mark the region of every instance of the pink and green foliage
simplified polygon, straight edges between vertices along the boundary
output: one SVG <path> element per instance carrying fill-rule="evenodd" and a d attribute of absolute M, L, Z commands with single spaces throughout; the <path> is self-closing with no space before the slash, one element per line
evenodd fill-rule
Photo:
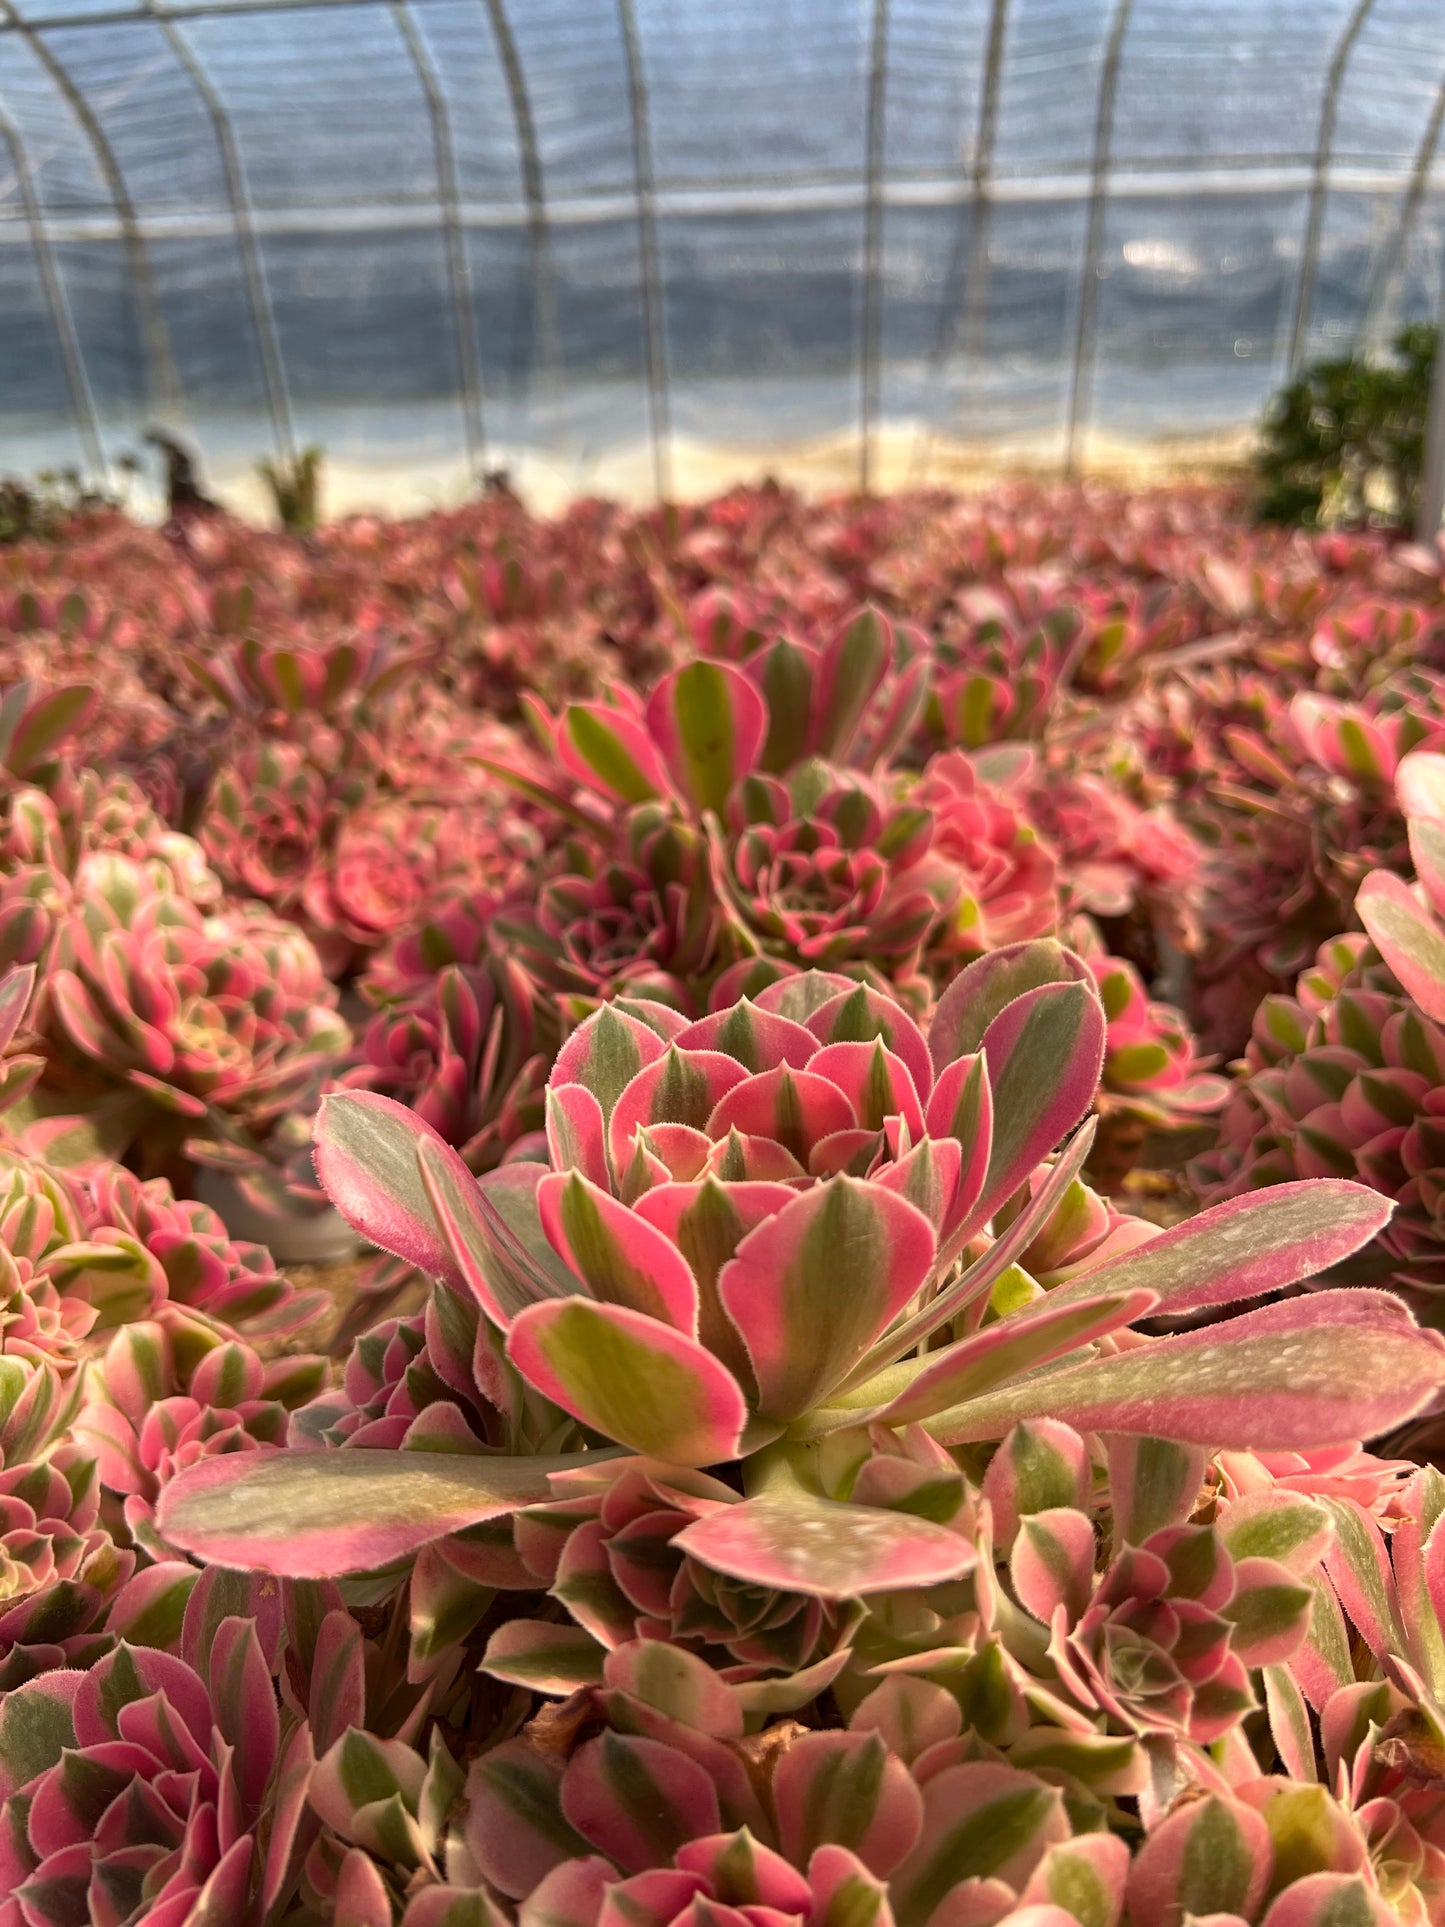
<path fill-rule="evenodd" d="M 1445 939 L 1436 920 L 1431 878 L 1437 878 L 1438 810 L 1445 810 L 1445 759 L 1417 752 L 1400 765 L 1399 785 L 1420 882 L 1413 888 L 1391 872 L 1373 871 L 1360 888 L 1358 907 L 1369 934 L 1347 934 L 1322 947 L 1312 969 L 1299 978 L 1294 997 L 1267 997 L 1256 1014 L 1243 1082 L 1236 1086 L 1221 1119 L 1219 1146 L 1196 1165 L 1196 1180 L 1206 1196 L 1229 1195 L 1298 1176 L 1349 1175 L 1373 1186 L 1397 1205 L 1379 1241 L 1379 1271 L 1430 1300 L 1445 1272 L 1445 1033 Z"/>
<path fill-rule="evenodd" d="M 743 1501 L 686 1528 L 683 1550 L 711 1569 L 782 1592 L 810 1589 L 838 1599 L 965 1572 L 972 1555 L 948 1529 L 828 1497 L 809 1482 L 813 1444 L 851 1426 L 920 1424 L 944 1446 L 999 1438 L 1017 1421 L 1052 1415 L 1078 1427 L 1280 1447 L 1313 1444 L 1322 1425 L 1365 1436 L 1415 1413 L 1434 1395 L 1442 1347 L 1388 1296 L 1325 1292 L 1247 1313 L 1225 1326 L 1154 1341 L 1124 1331 L 1155 1307 L 1179 1314 L 1272 1293 L 1353 1252 L 1388 1215 L 1365 1188 L 1332 1182 L 1234 1202 L 1044 1290 L 1016 1264 L 1073 1182 L 1088 1142 L 1077 1138 L 1003 1235 L 989 1237 L 988 1222 L 1092 1105 L 1104 1048 L 1105 1016 L 1078 960 L 1046 944 L 997 953 L 969 968 L 940 1003 L 929 1044 L 904 1012 L 868 989 L 805 975 L 691 1025 L 661 1006 L 605 1007 L 568 1040 L 548 1084 L 550 1164 L 510 1163 L 478 1180 L 438 1136 L 389 1100 L 358 1095 L 330 1099 L 317 1145 L 322 1183 L 363 1235 L 478 1302 L 514 1373 L 589 1436 L 685 1469 L 743 1462 Z M 295 1454 L 183 1473 L 162 1500 L 161 1530 L 174 1545 L 296 1573 L 374 1564 L 537 1498 L 525 1483 L 582 1460 L 542 1456 L 516 1465 L 430 1453 L 424 1473 L 414 1456 L 354 1455 L 344 1476 Z"/>
<path fill-rule="evenodd" d="M 341 1080 L 348 1088 L 372 1090 L 408 1105 L 476 1170 L 491 1168 L 508 1151 L 541 1130 L 547 1061 L 555 1052 L 548 1016 L 524 970 L 510 957 L 482 953 L 474 963 L 446 962 L 435 972 L 420 970 L 399 982 L 378 982 L 370 994 L 380 1007 L 358 1036 L 356 1052 Z"/>
<path fill-rule="evenodd" d="M 541 522 L 497 481 L 464 507 L 400 525 L 360 516 L 300 543 L 207 515 L 152 533 L 106 513 L 5 551 L 0 578 L 0 964 L 0 1226 L 0 1927 L 1195 1927 L 1445 1927 L 1445 1479 L 1398 1453 L 1438 1457 L 1445 1360 L 1438 1320 L 1445 1120 L 1445 577 L 1433 549 L 1248 529 L 1218 490 L 1135 499 L 1089 486 L 807 502 L 776 484 L 636 513 L 593 501 Z M 327 1195 L 376 1253 L 338 1308 L 235 1233 L 325 1219 Z M 1165 1127 L 1207 1131 L 1226 1094 L 1201 1211 L 1167 1173 L 1121 1173 Z M 1237 1048 L 1264 993 L 1243 1076 L 1200 1054 Z"/>
<path fill-rule="evenodd" d="M 313 948 L 295 927 L 278 922 L 255 907 L 208 918 L 181 898 L 160 892 L 137 864 L 115 856 L 92 859 L 83 882 L 83 902 L 57 932 L 55 965 L 46 985 L 53 1041 L 102 1085 L 119 1085 L 147 1105 L 185 1122 L 199 1121 L 216 1109 L 261 1130 L 304 1096 L 348 1038 Z"/>
<path fill-rule="evenodd" d="M 0 1714 L 0 1847 L 5 1927 L 33 1927 L 82 1919 L 178 1923 L 218 1914 L 245 1927 L 272 1917 L 295 1883 L 297 1857 L 315 1830 L 304 1804 L 313 1751 L 306 1726 L 284 1718 L 272 1683 L 282 1629 L 279 1601 L 234 1575 L 213 1575 L 192 1590 L 174 1652 L 121 1642 L 86 1671 L 44 1671 L 9 1693 Z"/>
<path fill-rule="evenodd" d="M 101 1485 L 121 1498 L 126 1529 L 132 1540 L 158 1560 L 168 1555 L 154 1525 L 156 1500 L 172 1476 L 201 1460 L 251 1451 L 285 1441 L 289 1413 L 316 1394 L 326 1374 L 324 1359 L 294 1354 L 268 1362 L 220 1325 L 170 1306 L 153 1319 L 132 1321 L 110 1341 L 91 1381 L 90 1394 L 75 1423 L 76 1435 L 94 1455 Z"/>

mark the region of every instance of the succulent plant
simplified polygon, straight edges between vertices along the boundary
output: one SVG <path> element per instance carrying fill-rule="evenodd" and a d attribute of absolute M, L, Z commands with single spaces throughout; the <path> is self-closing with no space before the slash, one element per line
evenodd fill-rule
<path fill-rule="evenodd" d="M 1005 1233 L 990 1239 L 988 1221 L 1091 1106 L 1103 1052 L 1105 1019 L 1081 964 L 1053 946 L 1025 946 L 973 964 L 939 1005 L 928 1044 L 906 1014 L 871 991 L 807 977 L 783 981 L 778 995 L 688 1024 L 661 1006 L 604 1007 L 568 1040 L 548 1084 L 550 1162 L 505 1164 L 478 1181 L 437 1135 L 388 1099 L 358 1094 L 329 1099 L 317 1146 L 326 1188 L 363 1234 L 479 1303 L 512 1371 L 590 1437 L 687 1469 L 742 1464 L 743 1500 L 685 1528 L 676 1545 L 711 1570 L 779 1590 L 845 1598 L 958 1576 L 974 1561 L 966 1540 L 931 1522 L 820 1496 L 809 1463 L 819 1441 L 846 1427 L 919 1423 L 945 1447 L 998 1438 L 1019 1420 L 1047 1415 L 1081 1429 L 1158 1432 L 1210 1444 L 1222 1436 L 1274 1449 L 1316 1443 L 1321 1424 L 1359 1438 L 1403 1420 L 1434 1397 L 1441 1345 L 1386 1294 L 1317 1292 L 1174 1338 L 1146 1340 L 1124 1328 L 1156 1307 L 1174 1314 L 1274 1292 L 1352 1253 L 1388 1215 L 1373 1192 L 1330 1180 L 1231 1202 L 1045 1291 L 1012 1268 L 1074 1180 L 1088 1141 L 1076 1139 Z M 171 1544 L 291 1574 L 371 1567 L 549 1496 L 551 1475 L 590 1462 L 586 1446 L 506 1459 L 429 1452 L 255 1455 L 246 1465 L 212 1461 L 174 1479 L 162 1499 L 159 1527 Z M 918 1349 L 946 1328 L 955 1335 L 941 1350 Z"/>
<path fill-rule="evenodd" d="M 1243 1082 L 1237 1085 L 1220 1120 L 1220 1146 L 1197 1161 L 1194 1179 L 1206 1196 L 1225 1196 L 1299 1176 L 1350 1173 L 1395 1200 L 1398 1209 L 1379 1241 L 1381 1269 L 1427 1299 L 1436 1295 L 1445 1270 L 1445 1196 L 1435 1174 L 1445 1153 L 1445 1052 L 1445 943 L 1436 920 L 1434 845 L 1445 758 L 1418 752 L 1401 764 L 1400 783 L 1422 881 L 1415 891 L 1393 872 L 1373 871 L 1361 887 L 1358 906 L 1370 934 L 1348 933 L 1321 947 L 1312 970 L 1300 977 L 1294 997 L 1268 996 L 1256 1013 Z"/>

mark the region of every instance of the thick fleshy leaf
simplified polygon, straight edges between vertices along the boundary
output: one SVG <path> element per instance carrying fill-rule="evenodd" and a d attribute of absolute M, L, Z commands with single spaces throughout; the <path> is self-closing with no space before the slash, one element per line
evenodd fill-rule
<path fill-rule="evenodd" d="M 1058 1508 L 1086 1509 L 1091 1485 L 1091 1466 L 1087 1445 L 1070 1427 L 1053 1420 L 1044 1419 L 1014 1426 L 1003 1439 L 986 1472 L 982 1489 L 992 1512 L 995 1545 L 1005 1555 L 1012 1546 L 1022 1515 Z"/>
<path fill-rule="evenodd" d="M 1379 1525 L 1358 1503 L 1347 1499 L 1330 1499 L 1324 1503 L 1334 1525 L 1334 1544 L 1325 1559 L 1325 1569 L 1346 1613 L 1377 1658 L 1405 1650 L 1399 1599 L 1392 1565 Z"/>
<path fill-rule="evenodd" d="M 1227 1548 L 1235 1559 L 1260 1558 L 1272 1559 L 1300 1576 L 1310 1572 L 1330 1550 L 1335 1530 L 1329 1513 L 1322 1505 L 1300 1494 L 1275 1487 L 1248 1494 L 1220 1509 L 1216 1524 Z"/>
<path fill-rule="evenodd" d="M 204 1459 L 181 1473 L 163 1489 L 157 1514 L 160 1533 L 175 1547 L 218 1563 L 300 1579 L 379 1568 L 431 1541 L 547 1498 L 549 1474 L 578 1465 L 577 1454 L 524 1457 L 357 1450 L 257 1452 Z"/>
<path fill-rule="evenodd" d="M 1435 917 L 1403 879 L 1388 871 L 1374 871 L 1365 878 L 1356 897 L 1356 911 L 1375 945 L 1399 982 L 1427 1014 L 1438 1021 L 1445 1018 L 1445 935 Z"/>
<path fill-rule="evenodd" d="M 1051 938 L 1006 946 L 977 959 L 957 976 L 940 997 L 929 1028 L 929 1049 L 937 1075 L 960 1056 L 976 1054 L 991 1023 L 1013 1000 L 1042 985 L 1092 981 L 1088 966 L 1075 954 Z"/>
<path fill-rule="evenodd" d="M 820 1047 L 818 1038 L 800 1023 L 766 1010 L 745 997 L 726 1009 L 719 1010 L 687 1026 L 674 1041 L 680 1050 L 716 1052 L 728 1056 L 755 1075 L 784 1063 L 800 1070 Z"/>
<path fill-rule="evenodd" d="M 596 1184 L 606 1185 L 610 1178 L 605 1127 L 600 1104 L 590 1091 L 580 1084 L 568 1084 L 547 1091 L 545 1101 L 545 1125 L 548 1149 L 554 1171 L 579 1170 Z"/>
<path fill-rule="evenodd" d="M 825 994 L 821 1002 L 804 1018 L 808 1031 L 823 1045 L 847 1042 L 870 1042 L 877 1037 L 905 1064 L 920 1099 L 926 1099 L 933 1083 L 932 1062 L 922 1033 L 911 1017 L 891 999 L 869 985 L 857 984 Z"/>
<path fill-rule="evenodd" d="M 710 1137 L 721 1140 L 731 1131 L 775 1141 L 806 1169 L 813 1146 L 833 1133 L 855 1127 L 858 1121 L 849 1101 L 835 1084 L 806 1070 L 796 1071 L 785 1065 L 755 1077 L 742 1079 L 719 1103 L 705 1125 Z"/>
<path fill-rule="evenodd" d="M 1398 1300 L 1371 1291 L 1323 1292 L 1272 1305 L 1216 1327 L 1156 1341 L 1138 1349 L 1046 1373 L 954 1408 L 927 1423 L 929 1431 L 946 1445 L 997 1437 L 1021 1419 L 1053 1416 L 1077 1429 L 1141 1433 L 1210 1446 L 1301 1449 L 1340 1439 L 1374 1437 L 1424 1408 L 1445 1384 L 1445 1340 L 1416 1326 Z"/>
<path fill-rule="evenodd" d="M 607 1133 L 613 1168 L 620 1174 L 627 1166 L 635 1133 L 639 1127 L 668 1123 L 704 1131 L 726 1095 L 749 1080 L 743 1066 L 722 1051 L 684 1049 L 672 1043 L 659 1059 L 648 1065 L 630 1080 L 614 1106 Z"/>
<path fill-rule="evenodd" d="M 1092 988 L 1082 983 L 1045 984 L 1013 1000 L 990 1025 L 981 1045 L 992 1091 L 993 1130 L 990 1160 L 982 1196 L 972 1215 L 979 1221 L 1016 1190 L 1045 1156 L 1087 1115 L 1098 1087 L 1106 1034 L 1104 1010 Z"/>
<path fill-rule="evenodd" d="M 464 1277 L 438 1224 L 418 1167 L 418 1146 L 424 1142 L 435 1144 L 444 1163 L 458 1156 L 427 1123 L 400 1103 L 375 1093 L 345 1092 L 324 1097 L 315 1128 L 315 1164 L 323 1188 L 341 1215 L 369 1242 L 458 1291 L 466 1291 Z"/>
<path fill-rule="evenodd" d="M 1403 1509 L 1407 1515 L 1394 1534 L 1391 1551 L 1401 1613 L 1411 1643 L 1408 1655 L 1437 1701 L 1445 1700 L 1445 1531 L 1440 1528 L 1445 1515 L 1445 1478 L 1435 1466 L 1427 1466 L 1414 1476 L 1404 1496 Z"/>
<path fill-rule="evenodd" d="M 718 1794 L 706 1769 L 677 1750 L 645 1737 L 608 1732 L 586 1743 L 571 1759 L 563 1782 L 562 1807 L 565 1818 L 592 1844 L 602 1848 L 627 1872 L 666 1863 L 685 1843 L 720 1831 Z"/>
<path fill-rule="evenodd" d="M 752 681 L 728 663 L 700 658 L 662 678 L 647 702 L 647 725 L 679 793 L 697 810 L 721 811 L 734 785 L 755 765 L 767 726 L 767 708 Z"/>
<path fill-rule="evenodd" d="M 1021 1212 L 985 1252 L 916 1312 L 893 1326 L 844 1381 L 841 1391 L 850 1394 L 946 1324 L 959 1310 L 982 1299 L 1023 1253 L 1069 1191 L 1085 1161 L 1094 1136 L 1095 1120 L 1088 1119 L 1053 1163 Z M 957 1233 L 945 1246 L 941 1262 L 954 1255 Z"/>
<path fill-rule="evenodd" d="M 557 754 L 564 768 L 581 782 L 623 803 L 640 803 L 664 795 L 668 787 L 663 770 L 646 729 L 637 717 L 601 704 L 573 704 L 563 713 L 556 731 Z"/>
<path fill-rule="evenodd" d="M 605 1004 L 582 1023 L 563 1044 L 553 1068 L 549 1085 L 556 1090 L 574 1082 L 583 1086 L 599 1103 L 605 1120 L 609 1120 L 618 1097 L 637 1073 L 664 1054 L 666 1041 L 646 1023 L 610 1004 Z"/>
<path fill-rule="evenodd" d="M 751 1364 L 741 1337 L 718 1297 L 718 1278 L 748 1234 L 788 1206 L 795 1193 L 785 1184 L 743 1181 L 725 1184 L 710 1176 L 695 1184 L 660 1184 L 643 1195 L 634 1208 L 636 1215 L 673 1242 L 686 1260 L 696 1281 L 700 1300 L 697 1334 L 703 1344 L 724 1362 L 744 1386 L 753 1388 Z"/>
<path fill-rule="evenodd" d="M 586 1686 L 601 1684 L 604 1649 L 580 1626 L 514 1618 L 492 1633 L 481 1666 L 492 1677 L 544 1693 L 564 1695 Z"/>
<path fill-rule="evenodd" d="M 1009 1766 L 974 1762 L 946 1767 L 929 1777 L 923 1789 L 925 1813 L 921 1838 L 891 1883 L 897 1927 L 925 1927 L 948 1897 L 964 1881 L 994 1879 L 1016 1890 L 1023 1887 L 1048 1848 L 1066 1841 L 1071 1831 L 1060 1790 Z"/>
<path fill-rule="evenodd" d="M 894 1425 L 924 1419 L 1132 1323 L 1147 1314 L 1158 1300 L 1153 1292 L 1141 1291 L 1097 1299 L 1084 1304 L 1057 1304 L 1049 1297 L 919 1360 L 896 1366 L 875 1385 L 890 1386 L 895 1377 L 908 1375 L 907 1386 L 869 1415 L 873 1421 Z M 864 1397 L 871 1387 L 859 1386 L 857 1396 Z"/>
<path fill-rule="evenodd" d="M 1399 1927 L 1400 1917 L 1362 1875 L 1325 1871 L 1308 1874 L 1290 1884 L 1273 1902 L 1264 1917 L 1261 1927 Z"/>
<path fill-rule="evenodd" d="M 746 1237 L 718 1278 L 721 1302 L 745 1340 L 759 1389 L 759 1410 L 773 1419 L 792 1419 L 816 1404 L 851 1371 L 874 1340 L 928 1279 L 935 1253 L 935 1236 L 927 1218 L 900 1196 L 841 1175 L 801 1195 Z"/>
<path fill-rule="evenodd" d="M 605 1655 L 603 1674 L 608 1689 L 626 1694 L 689 1727 L 725 1740 L 742 1737 L 744 1721 L 735 1690 L 697 1654 L 660 1640 L 632 1640 Z"/>
<path fill-rule="evenodd" d="M 1220 1610 L 1233 1629 L 1232 1650 L 1249 1668 L 1282 1664 L 1293 1657 L 1307 1635 L 1313 1594 L 1284 1567 L 1266 1558 L 1248 1558 L 1235 1561 L 1235 1593 Z"/>
<path fill-rule="evenodd" d="M 554 1249 L 599 1302 L 625 1306 L 689 1334 L 697 1333 L 698 1288 L 686 1261 L 672 1241 L 577 1171 L 546 1175 L 538 1186 L 537 1197 L 541 1225 Z"/>
<path fill-rule="evenodd" d="M 716 1511 L 690 1525 L 671 1542 L 704 1565 L 755 1585 L 828 1599 L 840 1599 L 934 1584 L 961 1576 L 975 1565 L 975 1555 L 970 1542 L 943 1527 L 907 1513 L 817 1499 L 799 1493 L 781 1497 L 762 1495 Z"/>
<path fill-rule="evenodd" d="M 6 1798 L 59 1761 L 64 1750 L 77 1744 L 72 1705 L 85 1676 L 79 1672 L 51 1671 L 26 1682 L 0 1696 L 0 1797 Z"/>
<path fill-rule="evenodd" d="M 1009 1562 L 1010 1579 L 1019 1602 L 1045 1625 L 1051 1625 L 1056 1611 L 1062 1608 L 1070 1625 L 1081 1617 L 1092 1593 L 1096 1548 L 1093 1524 L 1085 1513 L 1066 1507 L 1026 1515 L 1021 1521 Z"/>
<path fill-rule="evenodd" d="M 773 1776 L 773 1793 L 781 1844 L 790 1861 L 803 1865 L 822 1847 L 846 1848 L 875 1874 L 886 1875 L 894 1870 L 914 1846 L 921 1826 L 923 1801 L 902 1760 L 891 1757 L 877 1732 L 832 1732 L 800 1734 L 780 1757 Z"/>
<path fill-rule="evenodd" d="M 921 1137 L 924 1127 L 923 1111 L 912 1078 L 902 1060 L 887 1049 L 879 1038 L 869 1043 L 847 1042 L 824 1045 L 810 1063 L 811 1073 L 828 1078 L 842 1089 L 852 1105 L 860 1126 L 870 1131 L 880 1130 L 887 1118 L 900 1117 L 912 1140 Z"/>
<path fill-rule="evenodd" d="M 1107 1456 L 1115 1545 L 1142 1545 L 1153 1533 L 1186 1522 L 1194 1511 L 1205 1477 L 1207 1459 L 1203 1449 L 1166 1439 L 1123 1435 L 1107 1439 Z"/>
<path fill-rule="evenodd" d="M 1064 1911 L 1065 1918 L 1081 1927 L 1119 1927 L 1130 1861 L 1128 1846 L 1116 1835 L 1099 1832 L 1082 1835 L 1049 1849 L 1031 1877 L 1022 1897 L 1026 1905 L 1039 1906 L 1047 1904 Z M 1015 1927 L 1029 1927 L 1029 1923 L 1016 1920 Z"/>
<path fill-rule="evenodd" d="M 506 1164 L 476 1180 L 452 1151 L 443 1156 L 427 1143 L 419 1148 L 418 1168 L 433 1217 L 459 1272 L 461 1295 L 472 1294 L 493 1323 L 504 1330 L 519 1311 L 540 1300 L 567 1297 L 582 1290 L 582 1282 L 557 1255 L 542 1225 L 537 1195 L 547 1174 L 535 1163 Z"/>
<path fill-rule="evenodd" d="M 531 1306 L 514 1321 L 507 1340 L 508 1357 L 529 1382 L 588 1427 L 650 1456 L 699 1468 L 735 1457 L 748 1415 L 743 1393 L 725 1366 L 694 1339 L 629 1308 L 574 1298 Z"/>
<path fill-rule="evenodd" d="M 533 1892 L 560 1862 L 587 1860 L 590 1844 L 564 1817 L 561 1806 L 562 1759 L 540 1751 L 524 1739 L 513 1739 L 491 1749 L 471 1764 L 467 1785 L 469 1812 L 466 1831 L 467 1845 L 488 1882 L 508 1897 L 520 1899 Z M 609 1877 L 616 1879 L 615 1869 L 608 1867 Z"/>
<path fill-rule="evenodd" d="M 1279 1185 L 1228 1200 L 1054 1289 L 1052 1299 L 1088 1298 L 1098 1292 L 1146 1288 L 1157 1292 L 1161 1308 L 1170 1314 L 1240 1301 L 1280 1289 L 1322 1272 L 1360 1249 L 1390 1220 L 1391 1202 L 1367 1187 L 1346 1180 L 1317 1179 Z"/>
<path fill-rule="evenodd" d="M 1127 1889 L 1130 1918 L 1164 1927 L 1179 1927 L 1186 1915 L 1234 1914 L 1253 1919 L 1266 1891 L 1273 1866 L 1272 1844 L 1264 1818 L 1241 1802 L 1213 1794 L 1173 1810 L 1149 1835 L 1134 1858 Z"/>
<path fill-rule="evenodd" d="M 1290 1779 L 1303 1784 L 1317 1781 L 1314 1739 L 1305 1700 L 1289 1670 L 1283 1666 L 1266 1666 L 1262 1672 L 1270 1734 Z"/>
<path fill-rule="evenodd" d="M 828 640 L 820 654 L 813 683 L 808 747 L 813 754 L 844 761 L 870 703 L 885 677 L 893 652 L 892 628 L 886 617 L 872 607 L 865 607 Z"/>
<path fill-rule="evenodd" d="M 34 992 L 37 976 L 36 965 L 31 964 L 9 970 L 0 981 L 0 1050 L 8 1047 L 16 1035 Z"/>

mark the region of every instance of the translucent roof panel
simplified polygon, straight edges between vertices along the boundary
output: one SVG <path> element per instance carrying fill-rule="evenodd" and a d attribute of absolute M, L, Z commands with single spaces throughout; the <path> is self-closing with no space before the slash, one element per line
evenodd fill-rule
<path fill-rule="evenodd" d="M 432 495 L 457 491 L 497 465 L 549 491 L 682 489 L 708 480 L 722 455 L 845 484 L 944 478 L 1000 452 L 1082 465 L 1139 442 L 1238 439 L 1280 378 L 1312 353 L 1386 343 L 1404 320 L 1440 312 L 1445 281 L 1445 11 L 1438 0 L 613 0 L 0 0 L 0 471 L 64 459 L 104 467 L 156 424 L 191 438 L 213 477 L 245 474 L 259 457 L 317 443 L 354 479 L 411 476 Z"/>

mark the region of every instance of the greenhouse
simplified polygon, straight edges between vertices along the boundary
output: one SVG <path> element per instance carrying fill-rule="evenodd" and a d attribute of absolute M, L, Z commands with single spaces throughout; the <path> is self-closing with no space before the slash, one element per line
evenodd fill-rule
<path fill-rule="evenodd" d="M 0 0 L 0 1927 L 1445 1927 L 1445 13 L 1440 0 L 40 0 Z"/>
<path fill-rule="evenodd" d="M 1433 0 L 732 0 L 718 8 L 640 0 L 186 0 L 5 0 L 0 9 L 1 420 L 14 465 L 106 467 L 149 422 L 194 435 L 221 476 L 314 442 L 343 470 L 442 494 L 502 465 L 556 502 L 583 490 L 693 490 L 772 458 L 826 485 L 946 481 L 1004 459 L 1081 469 L 1145 442 L 1212 448 L 1245 430 L 1280 377 L 1321 351 L 1373 342 L 1440 308 L 1445 55 Z"/>

